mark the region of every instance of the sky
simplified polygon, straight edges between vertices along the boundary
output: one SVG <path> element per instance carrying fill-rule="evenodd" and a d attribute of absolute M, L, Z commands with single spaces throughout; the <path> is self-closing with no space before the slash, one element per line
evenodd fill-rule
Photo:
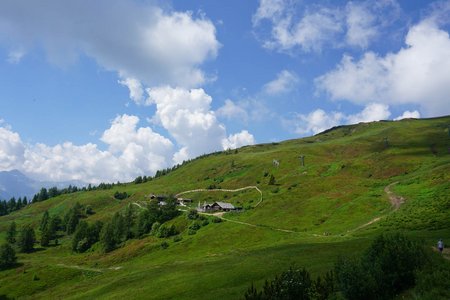
<path fill-rule="evenodd" d="M 166 1 L 132 0 L 63 1 L 59 0 L 1 0 L 0 5 L 0 172 L 17 169 L 34 179 L 55 181 L 78 180 L 91 183 L 129 181 L 139 175 L 153 175 L 156 171 L 209 152 L 312 135 L 337 125 L 384 120 L 432 117 L 450 114 L 450 1 L 389 0 L 341 1 L 262 0 L 178 0 Z"/>

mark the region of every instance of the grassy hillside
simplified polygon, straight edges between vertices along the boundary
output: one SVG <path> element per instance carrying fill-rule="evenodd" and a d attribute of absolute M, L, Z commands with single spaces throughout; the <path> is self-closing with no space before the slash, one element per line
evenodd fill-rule
<path fill-rule="evenodd" d="M 96 248 L 84 254 L 71 253 L 69 236 L 63 237 L 60 245 L 40 249 L 30 254 L 18 254 L 20 267 L 0 272 L 0 293 L 11 297 L 41 299 L 59 298 L 90 299 L 148 298 L 161 299 L 238 299 L 252 282 L 261 285 L 263 280 L 285 270 L 293 263 L 307 267 L 315 276 L 329 270 L 339 255 L 361 253 L 377 233 L 388 230 L 402 230 L 413 238 L 422 239 L 432 247 L 439 237 L 450 243 L 450 137 L 449 133 L 450 117 L 432 119 L 379 122 L 339 127 L 312 137 L 276 143 L 243 147 L 237 151 L 227 151 L 191 161 L 167 175 L 142 184 L 125 184 L 110 190 L 85 192 L 63 195 L 32 205 L 6 216 L 0 217 L 0 239 L 4 240 L 6 231 L 11 221 L 15 221 L 19 228 L 25 224 L 32 224 L 37 227 L 44 211 L 48 210 L 51 215 L 62 215 L 76 202 L 92 206 L 95 213 L 87 218 L 88 222 L 109 220 L 115 212 L 123 210 L 130 203 L 145 203 L 149 194 L 177 194 L 188 190 L 215 187 L 235 189 L 247 186 L 257 186 L 263 193 L 263 201 L 255 208 L 260 196 L 255 190 L 236 192 L 197 192 L 184 195 L 194 200 L 193 207 L 200 201 L 225 201 L 247 208 L 241 212 L 224 214 L 226 221 L 205 226 L 192 235 L 187 234 L 189 222 L 184 214 L 171 221 L 181 233 L 181 240 L 166 239 L 169 246 L 166 250 L 160 246 L 163 239 L 148 235 L 141 239 L 128 240 L 123 247 L 104 255 Z M 386 186 L 396 182 L 390 188 L 392 192 L 406 199 L 399 209 L 393 208 L 385 191 Z M 113 198 L 114 191 L 126 192 L 132 196 L 122 201 Z M 300 155 L 305 155 L 305 167 L 300 164 Z M 268 185 L 271 174 L 275 177 L 275 184 Z M 273 165 L 273 160 L 279 160 L 279 166 Z"/>

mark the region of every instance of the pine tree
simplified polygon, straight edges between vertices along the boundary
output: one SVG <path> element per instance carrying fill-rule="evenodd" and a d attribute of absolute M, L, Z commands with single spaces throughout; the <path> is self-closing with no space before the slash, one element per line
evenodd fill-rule
<path fill-rule="evenodd" d="M 88 243 L 87 239 L 89 224 L 85 221 L 81 220 L 78 224 L 74 233 L 74 235 L 72 241 L 72 250 L 74 251 L 81 252 L 85 252 L 90 246 Z"/>
<path fill-rule="evenodd" d="M 13 248 L 10 244 L 6 243 L 0 246 L 0 268 L 5 268 L 10 266 L 16 263 L 17 258 L 15 252 Z"/>
<path fill-rule="evenodd" d="M 16 242 L 16 223 L 13 221 L 10 225 L 7 232 L 7 236 L 6 239 L 8 243 L 13 244 Z"/>
<path fill-rule="evenodd" d="M 34 229 L 29 225 L 27 225 L 22 228 L 20 236 L 18 240 L 18 245 L 21 252 L 27 253 L 32 252 L 34 248 L 34 244 L 36 239 Z"/>
<path fill-rule="evenodd" d="M 9 200 L 8 207 L 8 211 L 11 212 L 12 212 L 16 210 L 16 201 L 15 197 L 13 197 Z"/>
<path fill-rule="evenodd" d="M 142 236 L 150 231 L 152 225 L 149 221 L 150 214 L 148 210 L 143 210 L 143 211 L 139 213 L 137 222 L 136 223 L 136 227 L 135 234 L 137 237 L 141 237 Z"/>
<path fill-rule="evenodd" d="M 44 227 L 44 228 L 41 232 L 41 238 L 40 242 L 41 246 L 45 247 L 49 246 L 51 238 L 49 229 L 49 225 L 48 225 Z"/>
<path fill-rule="evenodd" d="M 112 223 L 114 240 L 118 243 L 124 241 L 126 233 L 125 220 L 122 214 L 121 214 L 117 212 L 113 217 L 111 223 Z"/>
<path fill-rule="evenodd" d="M 116 243 L 114 239 L 114 232 L 112 224 L 108 222 L 103 227 L 100 236 L 100 240 L 102 248 L 104 252 L 108 252 L 112 251 L 115 247 Z"/>
<path fill-rule="evenodd" d="M 0 216 L 7 215 L 8 213 L 8 208 L 7 204 L 5 200 L 1 201 L 0 202 Z"/>
<path fill-rule="evenodd" d="M 42 231 L 47 227 L 49 220 L 49 214 L 47 210 L 46 210 L 43 215 L 41 219 L 40 226 L 39 225 L 39 230 Z"/>
<path fill-rule="evenodd" d="M 65 225 L 66 230 L 67 234 L 72 234 L 75 230 L 81 217 L 81 212 L 82 206 L 77 202 L 69 211 L 65 217 L 66 224 Z"/>
<path fill-rule="evenodd" d="M 22 200 L 20 196 L 19 199 L 17 201 L 16 206 L 16 210 L 18 210 L 22 208 Z"/>
<path fill-rule="evenodd" d="M 41 189 L 38 195 L 37 200 L 37 201 L 41 202 L 39 201 L 44 201 L 48 199 L 49 198 L 48 193 L 46 188 L 41 188 Z"/>

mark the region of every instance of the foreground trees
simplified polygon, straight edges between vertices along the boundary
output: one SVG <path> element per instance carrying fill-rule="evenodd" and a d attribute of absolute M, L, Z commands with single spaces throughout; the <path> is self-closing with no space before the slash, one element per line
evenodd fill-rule
<path fill-rule="evenodd" d="M 448 288 L 448 283 L 450 279 L 450 265 L 443 263 L 444 259 L 440 256 L 438 261 L 433 261 L 431 255 L 427 254 L 423 246 L 401 234 L 387 234 L 377 237 L 361 257 L 339 258 L 333 271 L 328 272 L 323 278 L 319 277 L 314 281 L 306 269 L 298 269 L 292 268 L 271 280 L 266 282 L 260 292 L 253 285 L 246 291 L 244 298 L 248 300 L 273 299 L 341 299 L 343 295 L 345 299 L 391 299 L 403 292 L 416 286 L 415 290 L 418 298 L 448 299 L 450 295 Z"/>
<path fill-rule="evenodd" d="M 392 297 L 402 291 L 414 286 L 416 278 L 415 273 L 426 263 L 426 256 L 423 247 L 417 243 L 400 234 L 393 235 L 382 235 L 375 239 L 370 248 L 359 259 L 341 258 L 338 261 L 335 268 L 339 286 L 343 294 L 349 299 L 361 299 L 362 296 L 366 299 L 387 299 Z"/>

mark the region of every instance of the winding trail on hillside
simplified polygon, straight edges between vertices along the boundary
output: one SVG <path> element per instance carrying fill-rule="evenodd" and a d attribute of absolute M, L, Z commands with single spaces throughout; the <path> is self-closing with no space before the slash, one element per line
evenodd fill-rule
<path fill-rule="evenodd" d="M 181 192 L 175 195 L 175 197 L 178 197 L 185 194 L 197 192 L 237 192 L 250 189 L 254 189 L 256 190 L 260 193 L 260 197 L 259 202 L 253 207 L 256 208 L 263 200 L 263 192 L 256 186 L 248 186 L 244 187 L 236 189 L 195 189 Z"/>
<path fill-rule="evenodd" d="M 398 181 L 396 182 L 394 182 L 385 187 L 384 191 L 388 196 L 391 203 L 394 208 L 394 211 L 398 209 L 405 201 L 405 198 L 401 196 L 399 196 L 395 194 L 390 190 L 392 186 L 393 186 L 399 183 Z"/>
<path fill-rule="evenodd" d="M 219 212 L 217 213 L 200 213 L 202 214 L 217 217 L 224 221 L 225 221 L 255 228 L 257 227 L 264 228 L 276 231 L 288 233 L 300 233 L 306 235 L 318 237 L 323 237 L 323 235 L 310 233 L 301 232 L 285 229 L 249 223 L 235 220 L 224 217 L 224 212 Z M 263 192 L 256 186 L 247 186 L 242 188 L 234 189 L 194 189 L 181 192 L 175 195 L 175 197 L 191 193 L 200 192 L 237 192 L 250 189 L 256 189 L 260 194 L 260 198 L 258 203 L 254 207 L 256 208 L 263 200 Z M 396 195 L 395 193 L 391 191 L 391 187 L 399 183 L 398 181 L 390 184 L 385 187 L 384 191 L 387 195 L 391 204 L 394 209 L 392 212 L 398 210 L 400 206 L 404 203 L 406 199 L 404 197 Z M 353 229 L 347 231 L 345 235 L 359 230 L 379 221 L 387 215 L 376 217 L 368 222 Z M 131 203 L 142 209 L 146 208 L 138 203 L 135 202 Z M 339 236 L 338 234 L 333 236 Z"/>
<path fill-rule="evenodd" d="M 98 273 L 102 273 L 108 270 L 111 270 L 116 271 L 122 269 L 122 266 L 120 266 L 110 267 L 106 269 L 92 268 L 76 265 L 68 265 L 61 263 L 59 263 L 55 266 L 66 268 L 79 270 L 84 271 L 94 272 Z"/>
<path fill-rule="evenodd" d="M 392 183 L 388 185 L 384 188 L 384 191 L 388 197 L 391 204 L 394 209 L 389 213 L 391 213 L 399 209 L 401 205 L 405 202 L 406 199 L 404 197 L 397 195 L 393 192 L 391 191 L 391 187 L 392 187 L 400 182 L 397 181 Z M 380 216 L 375 218 L 364 224 L 352 230 L 347 231 L 347 233 L 350 233 L 359 230 L 379 221 L 387 215 L 383 215 L 385 216 Z"/>
<path fill-rule="evenodd" d="M 284 229 L 265 226 L 239 221 L 223 217 L 224 213 L 225 212 L 220 212 L 218 213 L 211 213 L 213 214 L 207 213 L 199 213 L 201 214 L 210 216 L 214 216 L 228 222 L 234 223 L 251 227 L 258 228 L 264 228 L 276 231 L 284 232 L 289 233 L 299 233 L 314 236 L 322 236 L 317 234 L 312 234 L 301 232 Z"/>

